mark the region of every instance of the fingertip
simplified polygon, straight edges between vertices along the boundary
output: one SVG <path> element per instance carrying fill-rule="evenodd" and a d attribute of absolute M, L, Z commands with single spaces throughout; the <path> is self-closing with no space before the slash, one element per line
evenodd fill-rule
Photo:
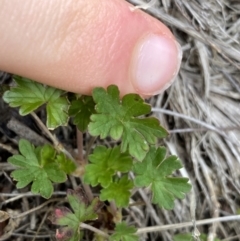
<path fill-rule="evenodd" d="M 145 36 L 138 41 L 134 49 L 131 63 L 130 74 L 132 83 L 136 91 L 142 95 L 147 96 L 155 95 L 160 93 L 170 86 L 174 81 L 179 69 L 181 61 L 182 55 L 182 51 L 180 45 L 174 39 L 162 34 L 154 34 L 150 33 Z"/>
<path fill-rule="evenodd" d="M 0 63 L 2 70 L 27 77 L 52 86 L 69 91 L 84 94 L 91 94 L 93 88 L 98 86 L 105 87 L 114 84 L 118 86 L 122 95 L 129 93 L 137 93 L 143 96 L 150 96 L 158 93 L 169 85 L 179 69 L 181 52 L 178 48 L 174 37 L 170 31 L 164 24 L 145 13 L 139 10 L 131 11 L 130 4 L 122 0 L 90 0 L 86 1 L 70 0 L 63 0 L 60 5 L 58 0 L 40 0 L 38 5 L 32 4 L 32 0 L 25 0 L 24 5 L 17 0 L 11 2 L 5 1 L 5 10 L 0 13 L 1 24 L 0 29 L 4 34 L 4 40 L 0 38 L 0 45 L 5 47 L 0 49 L 1 56 Z M 18 21 L 7 21 L 7 16 L 12 12 L 12 4 L 15 8 L 15 17 Z"/>

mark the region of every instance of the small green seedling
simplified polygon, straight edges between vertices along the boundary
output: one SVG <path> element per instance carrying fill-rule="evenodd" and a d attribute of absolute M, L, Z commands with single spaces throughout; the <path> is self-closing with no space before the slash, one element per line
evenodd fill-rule
<path fill-rule="evenodd" d="M 113 85 L 106 89 L 98 87 L 93 90 L 92 97 L 75 95 L 70 101 L 66 92 L 40 84 L 25 78 L 15 77 L 16 85 L 4 93 L 3 99 L 13 107 L 19 107 L 20 115 L 26 115 L 36 110 L 41 106 L 45 104 L 47 117 L 46 128 L 53 129 L 66 124 L 71 116 L 74 123 L 81 132 L 86 131 L 94 137 L 106 138 L 110 137 L 119 143 L 112 147 L 97 146 L 88 157 L 88 162 L 83 164 L 84 173 L 80 176 L 85 185 L 99 188 L 99 196 L 88 202 L 75 191 L 69 191 L 67 197 L 72 211 L 64 207 L 56 208 L 50 218 L 53 223 L 62 226 L 57 231 L 56 236 L 57 240 L 66 241 L 80 241 L 84 235 L 82 228 L 84 222 L 93 223 L 100 218 L 97 208 L 100 202 L 105 207 L 105 211 L 114 206 L 116 210 L 111 210 L 109 216 L 113 216 L 112 220 L 102 221 L 102 227 L 104 227 L 104 234 L 100 240 L 123 241 L 133 241 L 138 240 L 135 227 L 130 227 L 121 220 L 121 208 L 128 207 L 133 188 L 149 188 L 152 193 L 152 202 L 165 209 L 173 209 L 175 198 L 182 199 L 191 188 L 187 178 L 177 177 L 172 176 L 174 172 L 183 167 L 177 156 L 168 156 L 165 148 L 158 145 L 158 139 L 166 137 L 168 133 L 160 124 L 158 118 L 144 116 L 151 114 L 151 108 L 138 94 L 127 94 L 121 99 L 118 87 Z M 19 145 L 20 154 L 10 157 L 8 161 L 17 168 L 11 175 L 17 182 L 17 188 L 22 188 L 30 184 L 32 193 L 38 193 L 45 198 L 50 198 L 53 192 L 53 184 L 67 181 L 67 175 L 72 175 L 78 166 L 74 164 L 73 160 L 60 151 L 49 145 L 35 147 L 26 140 L 20 140 Z M 105 229 L 110 226 L 103 222 L 113 222 L 116 229 Z M 103 231 L 99 230 L 95 236 L 99 238 Z M 108 203 L 113 204 L 107 208 Z"/>

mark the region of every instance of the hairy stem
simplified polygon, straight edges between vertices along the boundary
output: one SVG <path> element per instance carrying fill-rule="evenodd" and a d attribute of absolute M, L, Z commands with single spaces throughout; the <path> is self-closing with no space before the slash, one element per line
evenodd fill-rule
<path fill-rule="evenodd" d="M 77 132 L 77 143 L 78 153 L 78 157 L 80 164 L 81 165 L 85 167 L 86 166 L 88 162 L 86 158 L 84 158 L 83 149 L 83 133 L 76 128 Z M 82 177 L 80 177 L 82 184 L 84 190 L 90 202 L 92 201 L 94 197 L 91 189 L 89 185 L 85 184 Z"/>

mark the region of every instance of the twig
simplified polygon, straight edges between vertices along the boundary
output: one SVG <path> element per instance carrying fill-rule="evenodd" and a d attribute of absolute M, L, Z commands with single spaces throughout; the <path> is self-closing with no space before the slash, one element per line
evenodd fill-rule
<path fill-rule="evenodd" d="M 145 193 L 144 193 L 143 189 L 139 188 L 138 191 L 140 195 L 145 203 L 151 214 L 155 222 L 160 225 L 161 223 L 160 219 L 156 212 L 156 211 L 153 207 L 149 199 Z M 130 171 L 130 175 L 133 180 L 135 177 L 133 173 L 131 172 Z"/>
<path fill-rule="evenodd" d="M 229 75 L 226 71 L 222 70 L 221 71 L 223 74 L 229 81 L 238 92 L 239 94 L 240 92 L 240 87 L 238 81 L 237 83 L 237 79 L 236 81 L 231 75 Z"/>
<path fill-rule="evenodd" d="M 35 196 L 39 196 L 39 197 L 42 195 L 38 194 L 34 194 L 31 192 L 26 192 L 22 194 L 20 193 L 0 193 L 0 197 L 16 197 L 16 196 L 20 198 L 28 196 L 29 197 Z M 60 191 L 56 191 L 51 195 L 66 195 L 66 192 Z"/>
<path fill-rule="evenodd" d="M 40 209 L 52 202 L 56 202 L 57 201 L 62 200 L 62 198 L 53 198 L 55 199 L 51 199 L 38 206 L 27 211 L 22 213 L 19 215 L 13 216 L 9 216 L 13 219 L 16 219 L 21 218 L 27 215 Z"/>
<path fill-rule="evenodd" d="M 83 188 L 90 202 L 93 200 L 94 196 L 91 189 L 89 185 L 83 183 L 82 177 L 81 179 Z"/>
<path fill-rule="evenodd" d="M 219 216 L 219 205 L 216 194 L 214 190 L 214 185 L 212 180 L 211 177 L 209 169 L 204 161 L 201 157 L 200 154 L 197 159 L 198 159 L 198 163 L 199 163 L 207 184 L 209 192 L 210 192 L 210 197 L 212 202 L 212 206 L 213 210 L 212 210 L 214 218 L 220 217 Z M 208 235 L 208 241 L 213 241 L 216 235 L 217 228 L 217 224 L 215 223 L 213 223 Z M 200 152 L 201 151 L 197 152 L 200 153 Z"/>
<path fill-rule="evenodd" d="M 175 129 L 169 130 L 167 131 L 171 134 L 180 133 L 198 132 L 202 132 L 211 131 L 207 128 L 185 128 L 181 129 Z M 240 126 L 234 126 L 232 127 L 219 127 L 217 128 L 221 131 L 227 131 L 240 130 Z"/>
<path fill-rule="evenodd" d="M 204 79 L 204 88 L 205 98 L 207 98 L 209 97 L 210 83 L 210 76 L 209 63 L 209 59 L 207 49 L 205 45 L 202 42 L 195 40 L 195 44 L 198 50 L 199 60 L 200 61 L 201 61 L 202 70 Z"/>
<path fill-rule="evenodd" d="M 35 234 L 33 235 L 27 234 L 15 233 L 15 232 L 10 235 L 12 236 L 18 237 L 21 238 L 19 237 L 24 238 L 34 238 L 36 237 L 38 239 L 45 239 L 50 238 L 54 235 L 48 234 L 44 235 L 40 235 L 36 236 Z M 0 241 L 2 241 L 1 238 Z"/>
<path fill-rule="evenodd" d="M 167 230 L 184 228 L 193 226 L 193 223 L 191 222 L 185 222 L 183 223 L 176 224 L 172 224 L 161 226 L 155 226 L 143 228 L 139 228 L 137 232 L 137 234 L 147 233 L 152 232 L 157 232 Z M 196 221 L 196 226 L 198 226 L 215 223 L 216 222 L 222 222 L 235 221 L 239 220 L 240 222 L 240 215 L 233 215 L 231 216 L 223 217 L 213 218 Z"/>
<path fill-rule="evenodd" d="M 0 143 L 0 148 L 1 148 L 7 151 L 13 155 L 18 154 L 18 151 L 14 149 L 10 146 L 2 143 Z"/>
<path fill-rule="evenodd" d="M 16 119 L 17 118 L 11 117 L 12 118 L 8 121 L 7 126 L 10 130 L 14 131 L 20 138 L 24 138 L 28 140 L 35 145 L 43 145 L 47 143 L 49 143 L 46 139 L 39 135 L 34 131 L 32 129 L 25 125 L 21 122 Z"/>
<path fill-rule="evenodd" d="M 196 197 L 194 185 L 191 191 L 190 202 L 190 209 L 191 217 L 193 225 L 193 232 L 192 230 L 193 237 L 199 237 L 200 233 L 196 226 Z"/>
<path fill-rule="evenodd" d="M 208 204 L 210 208 L 212 205 L 208 190 L 207 189 L 203 181 L 204 179 L 202 177 L 201 172 L 199 168 L 198 158 L 196 148 L 197 144 L 197 140 L 195 136 L 193 135 L 191 140 L 190 155 L 193 165 L 194 170 L 194 174 L 196 179 L 199 183 L 201 190 L 202 193 L 204 194 L 205 200 Z"/>
<path fill-rule="evenodd" d="M 238 235 L 234 235 L 236 236 L 229 237 L 225 239 L 222 239 L 222 241 L 228 241 L 235 240 L 239 240 L 240 238 L 240 234 Z"/>
<path fill-rule="evenodd" d="M 147 10 L 149 8 L 153 7 L 157 2 L 157 0 L 150 0 L 147 4 L 146 2 L 136 6 L 132 7 L 130 7 L 131 12 L 132 11 L 135 11 L 137 9 L 142 9 Z"/>
<path fill-rule="evenodd" d="M 77 165 L 76 161 L 75 160 L 72 156 L 64 147 L 57 139 L 48 129 L 42 122 L 39 117 L 34 113 L 36 112 L 31 112 L 31 116 L 34 118 L 38 125 L 45 134 L 50 138 L 53 143 L 55 148 L 59 151 L 62 152 L 71 160 Z"/>
<path fill-rule="evenodd" d="M 14 235 L 15 233 L 12 232 L 15 230 L 15 232 L 21 231 L 23 229 L 27 229 L 25 228 L 29 225 L 28 223 L 22 226 L 16 230 L 15 229 L 14 225 L 13 227 L 10 227 L 10 229 L 7 233 L 3 234 L 0 238 L 0 241 L 10 240 L 8 239 L 12 236 L 18 236 L 16 235 L 18 234 Z"/>
<path fill-rule="evenodd" d="M 193 226 L 193 223 L 191 222 L 186 222 L 184 223 L 171 224 L 160 226 L 156 226 L 143 228 L 139 228 L 137 232 L 135 233 L 138 234 L 149 233 L 163 231 L 173 229 L 177 229 L 189 227 Z M 231 215 L 233 216 L 222 217 L 205 219 L 197 221 L 195 222 L 196 226 L 202 226 L 200 225 L 210 224 L 218 222 L 222 222 L 235 221 L 239 220 L 240 222 L 240 215 Z M 81 223 L 80 226 L 82 228 L 90 230 L 106 238 L 109 238 L 109 235 L 106 233 L 85 223 Z"/>
<path fill-rule="evenodd" d="M 216 132 L 227 139 L 229 138 L 220 130 L 212 125 L 208 124 L 209 123 L 204 122 L 192 117 L 179 113 L 168 110 L 167 110 L 160 108 L 152 108 L 153 113 L 154 112 L 157 112 L 173 116 L 188 120 L 195 123 L 200 125 L 203 126 L 208 129 Z"/>
<path fill-rule="evenodd" d="M 41 222 L 38 226 L 36 233 L 33 239 L 31 240 L 34 241 L 38 238 L 38 235 L 42 227 L 43 227 L 44 223 L 46 220 L 49 214 L 50 211 L 49 208 L 47 212 L 45 212 L 44 216 L 41 221 Z"/>
<path fill-rule="evenodd" d="M 53 143 L 55 147 L 58 147 L 60 144 L 56 138 L 56 137 L 53 136 L 53 135 L 43 123 L 40 119 L 36 114 L 35 112 L 32 112 L 30 113 L 33 118 L 34 118 L 37 123 L 37 124 L 40 128 L 48 137 Z"/>

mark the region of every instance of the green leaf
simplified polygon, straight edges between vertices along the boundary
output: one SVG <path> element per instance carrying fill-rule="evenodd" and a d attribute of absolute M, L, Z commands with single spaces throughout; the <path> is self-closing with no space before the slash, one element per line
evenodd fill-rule
<path fill-rule="evenodd" d="M 34 194 L 38 194 L 39 192 L 41 196 L 45 198 L 50 198 L 53 192 L 53 186 L 50 180 L 48 179 L 46 174 L 42 172 L 39 172 L 38 176 L 37 176 L 35 181 L 33 182 L 31 188 L 31 192 Z"/>
<path fill-rule="evenodd" d="M 66 173 L 59 167 L 57 163 L 53 163 L 51 164 L 46 164 L 44 167 L 44 169 L 49 179 L 53 182 L 57 183 L 61 183 L 65 181 L 66 181 Z"/>
<path fill-rule="evenodd" d="M 56 152 L 53 147 L 47 144 L 41 147 L 37 150 L 38 157 L 41 162 L 40 161 L 40 165 L 44 165 L 43 166 L 54 161 L 56 153 Z M 34 151 L 33 152 L 34 154 Z"/>
<path fill-rule="evenodd" d="M 70 174 L 74 172 L 76 170 L 76 166 L 74 162 L 66 157 L 63 153 L 61 153 L 56 156 L 56 161 L 58 164 L 59 168 L 65 172 L 66 174 Z"/>
<path fill-rule="evenodd" d="M 45 145 L 42 147 L 35 148 L 31 143 L 26 140 L 19 140 L 19 148 L 21 155 L 14 155 L 8 159 L 8 162 L 19 168 L 11 173 L 11 175 L 17 182 L 17 188 L 23 188 L 32 182 L 31 191 L 36 194 L 38 193 L 45 198 L 50 198 L 52 194 L 53 190 L 53 186 L 52 182 L 61 183 L 66 181 L 66 175 L 59 167 L 54 161 L 55 155 L 55 150 L 49 145 Z"/>
<path fill-rule="evenodd" d="M 127 207 L 129 203 L 129 199 L 131 195 L 131 190 L 133 187 L 133 183 L 130 179 L 129 181 L 127 176 L 124 176 L 117 182 L 112 183 L 107 187 L 101 190 L 100 196 L 100 200 L 104 201 L 109 200 L 107 201 L 112 201 L 114 200 L 118 208 L 119 207 Z"/>
<path fill-rule="evenodd" d="M 107 91 L 102 88 L 95 88 L 93 91 L 93 97 L 96 104 L 96 112 L 98 113 L 91 116 L 91 121 L 89 125 L 89 131 L 91 135 L 96 136 L 100 135 L 101 138 L 105 138 L 109 135 L 116 140 L 122 138 L 121 149 L 122 152 L 129 150 L 129 154 L 141 161 L 145 156 L 149 149 L 149 145 L 155 145 L 157 138 L 162 138 L 166 136 L 167 132 L 164 128 L 160 126 L 159 121 L 155 118 L 151 117 L 147 118 L 140 118 L 140 116 L 149 114 L 151 111 L 150 105 L 146 104 L 140 96 L 136 94 L 126 94 L 121 101 L 119 97 L 119 89 L 113 85 L 107 88 Z"/>
<path fill-rule="evenodd" d="M 33 166 L 38 166 L 39 164 L 38 159 L 35 152 L 34 151 L 35 149 L 33 145 L 28 141 L 24 139 L 21 139 L 19 142 L 19 150 L 22 155 L 28 159 L 29 159 L 29 164 L 31 164 Z M 12 164 L 14 164 L 13 162 Z"/>
<path fill-rule="evenodd" d="M 121 222 L 123 223 L 118 223 L 115 228 L 115 232 L 110 236 L 110 241 L 138 241 L 138 236 L 136 235 L 137 229 L 135 227 L 131 226 L 127 226 L 126 222 Z"/>
<path fill-rule="evenodd" d="M 176 170 L 182 168 L 182 165 L 178 157 L 174 156 L 170 156 L 167 158 L 165 158 L 166 150 L 163 146 L 157 149 L 151 148 L 143 162 L 139 163 L 139 162 L 134 165 L 134 171 L 136 175 L 134 182 L 136 186 L 141 187 L 146 187 L 150 186 L 151 190 L 153 194 L 153 203 L 158 205 L 166 209 L 173 209 L 174 205 L 174 200 L 177 198 L 182 199 L 186 195 L 183 195 L 191 190 L 191 186 L 188 182 L 187 178 L 172 177 L 168 175 L 170 175 Z"/>
<path fill-rule="evenodd" d="M 56 240 L 63 241 L 79 241 L 81 235 L 79 225 L 80 224 L 78 219 L 72 211 L 66 207 L 58 207 L 50 214 L 49 219 L 52 223 L 61 227 L 57 229 L 56 236 Z"/>
<path fill-rule="evenodd" d="M 20 107 L 19 111 L 20 115 L 26 115 L 32 112 L 41 106 L 41 105 L 46 104 L 47 114 L 47 126 L 49 129 L 53 129 L 61 125 L 66 125 L 68 121 L 68 113 L 67 115 L 69 105 L 68 101 L 66 97 L 60 97 L 65 93 L 61 90 L 38 83 L 23 77 L 15 76 L 14 78 L 18 86 L 12 88 L 4 93 L 3 97 L 4 101 L 8 103 L 12 107 Z"/>
<path fill-rule="evenodd" d="M 80 221 L 78 222 L 82 222 L 90 220 L 94 220 L 98 217 L 97 216 L 95 212 L 95 208 L 98 202 L 98 198 L 95 198 L 89 206 L 79 200 L 78 196 L 74 195 L 68 195 L 68 200 L 72 209 L 73 209 L 75 217 Z"/>
<path fill-rule="evenodd" d="M 176 241 L 193 241 L 195 240 L 192 235 L 193 234 L 187 233 L 183 234 L 180 234 L 174 235 L 173 240 Z M 199 241 L 207 241 L 207 235 L 205 234 L 201 234 L 199 238 Z M 221 241 L 217 238 L 214 238 L 214 241 Z"/>
<path fill-rule="evenodd" d="M 89 164 L 85 167 L 84 182 L 89 184 L 93 186 L 100 184 L 104 187 L 105 187 L 109 186 L 112 181 L 112 176 L 116 174 L 117 172 L 118 171 L 123 172 L 127 172 L 131 170 L 132 166 L 132 160 L 131 156 L 127 153 L 121 153 L 120 148 L 119 146 L 112 148 L 107 148 L 104 146 L 99 146 L 94 149 L 94 150 L 93 154 L 89 155 L 90 164 Z"/>
<path fill-rule="evenodd" d="M 88 125 L 90 122 L 90 117 L 94 112 L 95 114 L 95 102 L 94 102 L 92 97 L 90 96 L 81 96 L 79 99 L 75 100 L 72 101 L 68 112 L 70 116 L 74 116 L 73 121 L 73 123 L 77 126 L 79 130 L 83 132 L 87 130 Z"/>
<path fill-rule="evenodd" d="M 94 198 L 91 204 L 86 204 L 83 200 L 81 191 L 83 190 L 79 189 L 75 191 L 69 189 L 67 195 L 68 201 L 72 209 L 72 211 L 64 207 L 62 207 L 55 209 L 53 214 L 51 215 L 49 219 L 51 220 L 53 224 L 56 224 L 64 227 L 63 231 L 61 231 L 61 236 L 58 232 L 56 235 L 57 239 L 61 237 L 64 238 L 69 238 L 67 239 L 63 239 L 66 240 L 79 241 L 80 239 L 81 234 L 80 229 L 80 224 L 83 222 L 97 219 L 97 217 L 96 210 L 99 204 L 99 202 L 98 198 Z"/>

